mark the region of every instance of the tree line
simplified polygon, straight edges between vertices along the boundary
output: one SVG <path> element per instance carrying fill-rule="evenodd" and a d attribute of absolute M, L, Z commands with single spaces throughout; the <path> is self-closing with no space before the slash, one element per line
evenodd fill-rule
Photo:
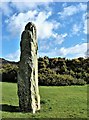
<path fill-rule="evenodd" d="M 46 56 L 44 57 L 42 57 L 38 58 L 38 75 L 39 85 L 55 86 L 59 86 L 72 85 L 80 85 L 89 84 L 89 67 L 88 69 L 89 62 L 89 58 L 84 58 L 80 57 L 75 59 L 71 59 L 73 60 L 57 57 L 59 58 L 50 58 Z M 2 81 L 11 82 L 17 82 L 17 78 L 18 66 L 19 62 L 15 63 L 16 62 L 5 62 L 5 61 L 4 59 L 1 65 L 0 63 L 0 76 L 2 76 Z"/>

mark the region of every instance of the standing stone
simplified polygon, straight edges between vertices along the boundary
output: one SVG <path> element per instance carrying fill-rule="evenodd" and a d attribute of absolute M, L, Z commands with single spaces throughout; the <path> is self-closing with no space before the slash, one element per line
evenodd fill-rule
<path fill-rule="evenodd" d="M 38 85 L 38 69 L 37 52 L 38 47 L 37 42 L 36 33 L 36 29 L 35 25 L 31 22 L 30 22 L 25 26 L 25 30 L 22 32 L 20 45 L 21 51 L 19 66 L 18 79 L 18 90 L 19 104 L 20 110 L 25 112 L 32 111 L 34 113 L 38 110 L 40 110 L 40 99 Z"/>

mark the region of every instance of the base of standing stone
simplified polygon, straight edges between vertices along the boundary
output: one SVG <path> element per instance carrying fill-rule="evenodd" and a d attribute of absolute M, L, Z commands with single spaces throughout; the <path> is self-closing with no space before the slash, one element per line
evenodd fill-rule
<path fill-rule="evenodd" d="M 23 75 L 20 71 L 18 74 L 18 91 L 19 103 L 19 107 L 20 111 L 27 112 L 28 112 L 32 111 L 31 102 L 31 85 L 29 77 L 25 77 L 27 78 L 24 77 L 27 75 Z M 25 79 L 26 81 L 23 80 Z M 24 70 L 23 72 L 25 72 Z M 20 68 L 19 67 L 19 69 L 20 69 Z"/>

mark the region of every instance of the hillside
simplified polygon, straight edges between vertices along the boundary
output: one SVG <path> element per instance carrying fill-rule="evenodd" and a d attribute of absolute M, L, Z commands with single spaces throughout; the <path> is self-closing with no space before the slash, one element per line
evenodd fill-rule
<path fill-rule="evenodd" d="M 89 58 L 83 59 L 85 58 L 79 58 L 70 60 L 68 59 L 58 57 L 60 58 L 49 58 L 46 56 L 42 58 L 39 58 L 38 61 L 38 66 L 39 76 L 38 74 L 39 78 L 39 85 L 59 85 L 57 86 L 62 85 L 82 85 L 88 83 L 89 83 L 89 68 L 86 66 L 89 66 Z M 18 64 L 20 62 L 9 61 L 2 58 L 0 58 L 0 76 L 2 73 L 2 81 L 13 82 L 17 82 L 17 78 Z"/>
<path fill-rule="evenodd" d="M 18 62 L 10 61 L 3 59 L 5 58 L 0 58 L 0 64 L 18 64 Z"/>

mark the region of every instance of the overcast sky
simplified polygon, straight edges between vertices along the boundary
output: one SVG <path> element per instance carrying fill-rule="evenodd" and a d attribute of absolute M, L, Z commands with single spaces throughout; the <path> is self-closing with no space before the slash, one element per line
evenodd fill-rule
<path fill-rule="evenodd" d="M 71 59 L 74 58 L 80 57 L 84 57 L 87 50 L 87 33 L 88 35 L 87 28 L 87 3 L 85 2 L 37 2 L 15 2 L 7 1 L 9 2 L 4 2 L 0 3 L 0 11 L 3 11 L 2 12 L 2 24 L 0 23 L 2 26 L 2 56 L 0 52 L 0 57 L 2 57 L 8 60 L 18 61 L 19 60 L 20 52 L 20 47 L 21 33 L 24 29 L 25 25 L 30 21 L 34 22 L 35 23 L 37 28 L 38 48 L 38 56 L 59 57 L 63 57 Z M 0 13 L 0 18 L 1 16 L 1 12 Z"/>

